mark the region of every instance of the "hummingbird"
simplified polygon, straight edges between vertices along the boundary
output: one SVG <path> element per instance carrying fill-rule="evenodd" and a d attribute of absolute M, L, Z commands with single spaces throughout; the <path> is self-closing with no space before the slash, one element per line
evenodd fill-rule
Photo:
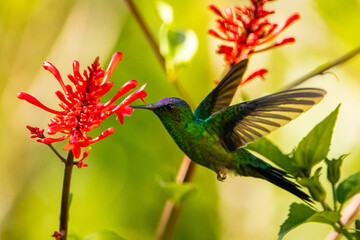
<path fill-rule="evenodd" d="M 257 157 L 244 148 L 247 144 L 268 134 L 291 121 L 323 99 L 326 91 L 316 88 L 302 88 L 283 91 L 252 100 L 229 106 L 248 64 L 249 60 L 245 59 L 233 66 L 219 83 L 206 97 L 193 113 L 188 103 L 180 98 L 171 97 L 162 99 L 153 104 L 132 106 L 134 108 L 150 110 L 155 113 L 180 149 L 193 161 L 216 172 L 218 181 L 223 181 L 229 173 L 242 176 L 246 176 L 264 179 L 289 192 L 307 202 L 311 202 L 309 195 L 302 191 L 299 185 L 289 180 L 290 176 L 284 171 L 271 165 Z"/>

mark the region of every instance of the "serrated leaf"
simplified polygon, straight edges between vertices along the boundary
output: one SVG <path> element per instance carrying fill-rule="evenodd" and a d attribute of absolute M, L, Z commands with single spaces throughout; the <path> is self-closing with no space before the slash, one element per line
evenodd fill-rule
<path fill-rule="evenodd" d="M 246 146 L 247 149 L 254 151 L 260 154 L 280 167 L 290 174 L 294 172 L 296 168 L 295 167 L 293 159 L 292 159 L 287 155 L 282 152 L 276 145 L 266 138 L 262 138 L 253 142 Z"/>
<path fill-rule="evenodd" d="M 179 203 L 184 201 L 196 192 L 197 190 L 196 186 L 190 183 L 185 183 L 181 184 L 174 182 L 166 182 L 159 176 L 157 176 L 156 180 L 163 191 L 167 198 L 172 199 L 174 202 Z"/>
<path fill-rule="evenodd" d="M 323 120 L 314 127 L 300 142 L 296 148 L 294 152 L 294 158 L 299 168 L 302 169 L 305 176 L 309 176 L 311 171 L 312 167 L 318 163 L 322 160 L 326 158 L 330 148 L 333 131 L 337 117 L 340 105 Z"/>
<path fill-rule="evenodd" d="M 97 232 L 89 234 L 80 239 L 82 240 L 125 240 L 125 239 L 119 236 L 116 232 L 109 230 L 103 230 L 98 232 Z M 77 237 L 76 239 L 78 239 Z"/>
<path fill-rule="evenodd" d="M 290 211 L 288 217 L 285 221 L 281 226 L 278 236 L 278 240 L 281 240 L 288 232 L 304 223 L 313 222 L 323 223 L 327 224 L 332 225 L 338 221 L 341 216 L 339 212 L 326 211 L 316 212 L 315 210 L 304 204 L 293 203 L 290 207 Z"/>
<path fill-rule="evenodd" d="M 360 192 L 360 172 L 358 172 L 350 176 L 341 182 L 338 186 L 336 191 L 337 197 L 338 202 L 342 204 L 344 203 L 356 194 Z"/>

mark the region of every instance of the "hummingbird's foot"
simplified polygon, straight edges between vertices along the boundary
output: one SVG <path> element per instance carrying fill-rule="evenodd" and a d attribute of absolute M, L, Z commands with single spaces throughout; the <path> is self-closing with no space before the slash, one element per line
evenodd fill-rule
<path fill-rule="evenodd" d="M 227 175 L 226 176 L 227 170 L 226 168 L 222 169 L 217 172 L 217 180 L 220 181 L 224 181 L 226 179 Z"/>

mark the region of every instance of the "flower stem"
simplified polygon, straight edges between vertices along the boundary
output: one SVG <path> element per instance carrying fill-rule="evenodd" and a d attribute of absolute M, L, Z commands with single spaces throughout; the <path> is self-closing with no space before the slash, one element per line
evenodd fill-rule
<path fill-rule="evenodd" d="M 334 230 L 339 234 L 343 234 L 346 238 L 351 240 L 352 238 L 350 234 L 345 227 L 341 221 L 340 219 L 337 223 L 338 223 L 338 226 L 334 225 L 333 226 Z M 321 202 L 322 208 L 323 206 L 324 211 L 333 211 L 329 205 L 325 202 Z"/>
<path fill-rule="evenodd" d="M 155 239 L 160 240 L 166 240 L 171 239 L 173 234 L 183 205 L 181 203 L 175 204 L 172 200 L 168 199 L 165 205 L 159 222 L 157 227 Z M 196 165 L 196 164 L 190 160 L 187 156 L 184 156 L 182 163 L 178 172 L 176 182 L 178 183 L 191 182 Z"/>
<path fill-rule="evenodd" d="M 356 218 L 359 215 L 360 211 L 360 194 L 356 194 L 350 201 L 346 207 L 344 209 L 341 214 L 342 216 L 340 221 L 343 228 L 344 227 L 348 227 Z M 328 240 L 336 240 L 340 239 L 342 234 L 335 231 L 331 231 L 327 236 L 325 239 Z M 344 235 L 347 237 L 345 234 Z"/>
<path fill-rule="evenodd" d="M 283 88 L 283 90 L 287 90 L 295 87 L 315 76 L 323 74 L 328 70 L 349 60 L 359 54 L 360 54 L 360 46 L 358 46 L 358 47 L 354 49 L 346 54 L 338 58 L 331 62 L 326 63 L 319 66 L 310 72 L 306 74 L 287 86 Z"/>
<path fill-rule="evenodd" d="M 47 143 L 49 144 L 45 144 L 50 147 L 51 150 L 55 153 L 57 157 L 59 157 L 62 162 L 65 163 L 66 163 L 66 159 L 60 155 L 60 153 L 53 147 L 51 143 Z"/>
<path fill-rule="evenodd" d="M 337 211 L 337 201 L 336 192 L 336 188 L 334 183 L 332 183 L 332 187 L 333 199 L 334 211 Z"/>
<path fill-rule="evenodd" d="M 347 239 L 351 240 L 353 239 L 350 234 L 342 223 L 340 219 L 338 222 L 338 223 L 341 229 L 341 231 L 339 233 L 344 235 Z"/>
<path fill-rule="evenodd" d="M 360 228 L 360 220 L 356 219 L 358 220 L 355 220 L 355 238 L 356 240 L 360 240 L 360 230 L 359 232 Z"/>
<path fill-rule="evenodd" d="M 124 0 L 128 6 L 130 8 L 129 9 L 135 18 L 139 25 L 141 29 L 144 33 L 149 43 L 153 50 L 161 65 L 165 68 L 165 60 L 163 56 L 161 54 L 159 50 L 159 48 L 155 40 L 155 39 L 149 29 L 142 17 L 136 6 L 132 0 Z"/>
<path fill-rule="evenodd" d="M 73 161 L 74 157 L 72 151 L 69 151 L 65 164 L 63 183 L 63 188 L 61 201 L 60 222 L 59 232 L 62 234 L 61 240 L 65 240 L 67 239 L 68 229 L 69 209 L 70 202 L 69 201 L 70 191 L 71 175 L 72 177 Z"/>
<path fill-rule="evenodd" d="M 145 23 L 140 13 L 135 5 L 132 0 L 124 0 L 127 4 L 130 10 L 144 33 L 160 63 L 169 80 L 182 98 L 187 101 L 190 106 L 194 106 L 192 103 L 190 96 L 182 85 L 178 78 L 175 74 L 168 73 L 164 57 L 161 55 L 158 44 L 156 43 L 155 39 Z M 160 220 L 157 227 L 156 235 L 156 239 L 170 239 L 175 229 L 176 224 L 182 209 L 182 205 L 175 205 L 172 200 L 168 199 L 165 204 Z M 196 168 L 196 164 L 190 160 L 186 155 L 184 157 L 177 175 L 177 182 L 179 183 L 190 182 L 194 173 Z"/>
<path fill-rule="evenodd" d="M 131 12 L 135 18 L 139 25 L 141 29 L 144 33 L 148 41 L 160 64 L 164 71 L 167 75 L 169 81 L 172 82 L 174 87 L 185 101 L 188 102 L 189 105 L 193 107 L 193 105 L 190 96 L 186 91 L 185 89 L 179 81 L 176 75 L 172 73 L 168 73 L 166 65 L 165 58 L 161 55 L 158 44 L 156 42 L 154 37 L 145 22 L 138 9 L 132 0 L 124 0 L 128 6 Z"/>

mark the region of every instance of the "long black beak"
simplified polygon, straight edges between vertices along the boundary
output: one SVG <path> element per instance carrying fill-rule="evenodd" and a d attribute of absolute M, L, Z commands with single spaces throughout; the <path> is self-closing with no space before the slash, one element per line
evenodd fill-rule
<path fill-rule="evenodd" d="M 155 108 L 154 104 L 149 104 L 147 105 L 141 105 L 131 106 L 129 107 L 143 109 L 154 110 Z"/>

